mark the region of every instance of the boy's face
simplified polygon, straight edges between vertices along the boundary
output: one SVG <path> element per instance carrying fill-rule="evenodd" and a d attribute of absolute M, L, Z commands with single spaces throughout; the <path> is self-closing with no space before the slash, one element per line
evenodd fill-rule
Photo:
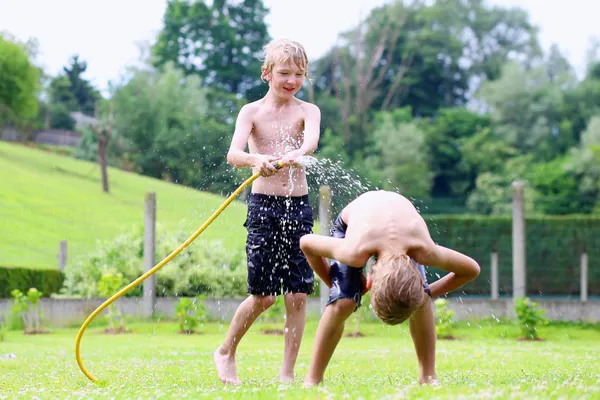
<path fill-rule="evenodd" d="M 271 72 L 266 74 L 265 78 L 269 83 L 271 88 L 280 96 L 288 98 L 292 97 L 302 88 L 305 76 L 305 71 L 299 67 L 293 62 L 282 64 L 275 64 Z"/>

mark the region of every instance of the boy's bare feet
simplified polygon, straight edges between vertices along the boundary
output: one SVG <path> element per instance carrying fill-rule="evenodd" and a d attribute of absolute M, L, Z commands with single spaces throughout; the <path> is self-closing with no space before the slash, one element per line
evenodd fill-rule
<path fill-rule="evenodd" d="M 280 371 L 278 378 L 279 382 L 289 384 L 289 383 L 293 383 L 294 379 L 294 375 L 292 371 L 292 373 L 284 373 Z"/>
<path fill-rule="evenodd" d="M 303 387 L 306 388 L 311 388 L 320 384 L 322 382 L 306 378 L 304 381 Z"/>
<path fill-rule="evenodd" d="M 437 378 L 436 376 L 429 376 L 425 377 L 420 377 L 419 379 L 419 383 L 422 385 L 429 385 L 436 386 L 441 384 Z"/>
<path fill-rule="evenodd" d="M 241 385 L 241 381 L 237 376 L 235 358 L 229 354 L 222 352 L 221 348 L 218 348 L 213 355 L 213 360 L 216 366 L 219 379 L 225 384 Z"/>

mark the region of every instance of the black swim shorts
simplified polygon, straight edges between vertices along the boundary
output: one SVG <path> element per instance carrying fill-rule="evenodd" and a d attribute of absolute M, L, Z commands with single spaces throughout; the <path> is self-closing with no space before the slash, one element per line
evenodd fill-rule
<path fill-rule="evenodd" d="M 330 264 L 330 276 L 332 283 L 330 290 L 330 296 L 327 304 L 330 304 L 340 299 L 347 298 L 354 300 L 356 305 L 355 310 L 360 307 L 362 294 L 361 276 L 365 267 L 359 268 L 348 266 L 337 261 L 333 260 Z M 341 212 L 334 222 L 331 231 L 330 236 L 338 238 L 345 238 L 347 227 L 346 223 L 341 219 Z M 431 294 L 428 284 L 424 267 L 411 259 L 419 271 L 423 279 L 424 290 L 431 298 Z"/>
<path fill-rule="evenodd" d="M 247 218 L 244 225 L 247 229 L 246 251 L 248 266 L 248 293 L 256 295 L 276 295 L 288 293 L 302 293 L 311 294 L 314 290 L 314 273 L 300 248 L 300 239 L 303 235 L 312 233 L 313 223 L 313 214 L 307 196 L 275 196 L 253 193 L 249 196 Z"/>

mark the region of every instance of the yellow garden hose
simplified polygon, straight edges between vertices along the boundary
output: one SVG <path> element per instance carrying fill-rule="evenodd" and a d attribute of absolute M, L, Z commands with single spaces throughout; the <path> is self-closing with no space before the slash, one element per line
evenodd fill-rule
<path fill-rule="evenodd" d="M 202 233 L 217 217 L 242 191 L 246 187 L 259 177 L 261 173 L 255 173 L 236 189 L 199 229 L 175 250 L 159 263 L 151 269 L 129 284 L 120 290 L 107 300 L 94 311 L 90 314 L 81 327 L 76 337 L 75 350 L 75 354 L 77 362 L 82 372 L 92 381 L 98 382 L 98 379 L 89 372 L 84 366 L 81 360 L 80 353 L 80 345 L 81 339 L 86 328 L 97 315 L 117 299 L 139 284 L 170 261 Z M 281 169 L 283 165 L 282 161 L 277 161 L 272 164 L 276 169 Z"/>

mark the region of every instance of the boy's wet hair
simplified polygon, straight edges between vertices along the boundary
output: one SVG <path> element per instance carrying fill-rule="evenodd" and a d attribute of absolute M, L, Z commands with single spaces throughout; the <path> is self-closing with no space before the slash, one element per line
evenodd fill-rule
<path fill-rule="evenodd" d="M 308 67 L 309 61 L 304 47 L 299 43 L 295 41 L 287 39 L 276 39 L 263 46 L 264 55 L 263 66 L 265 69 L 265 73 L 261 76 L 261 80 L 265 81 L 264 74 L 272 72 L 273 68 L 276 64 L 287 64 L 292 62 L 296 64 L 300 69 L 304 70 L 306 78 L 310 80 L 308 73 Z"/>
<path fill-rule="evenodd" d="M 385 323 L 391 325 L 395 325 L 401 323 L 406 320 L 415 312 L 422 302 L 424 296 L 423 281 L 420 273 L 410 258 L 405 255 L 397 257 L 378 259 L 373 268 L 374 277 L 371 292 L 371 304 L 376 315 Z"/>

